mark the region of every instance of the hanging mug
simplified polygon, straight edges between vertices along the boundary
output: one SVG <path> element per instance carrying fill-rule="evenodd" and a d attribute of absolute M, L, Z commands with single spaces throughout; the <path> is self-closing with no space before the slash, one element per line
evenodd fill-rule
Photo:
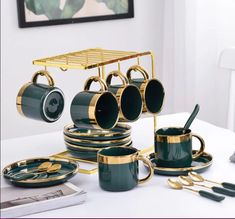
<path fill-rule="evenodd" d="M 159 80 L 155 79 L 149 79 L 149 75 L 148 74 L 144 68 L 138 65 L 133 65 L 135 66 L 130 67 L 127 72 L 127 77 L 130 83 L 136 85 L 139 89 L 141 93 L 142 97 L 143 105 L 143 112 L 158 113 L 161 111 L 165 94 L 164 88 L 162 84 Z M 131 75 L 132 71 L 139 72 L 142 74 L 143 78 L 132 78 Z"/>
<path fill-rule="evenodd" d="M 35 73 L 32 78 L 32 81 L 22 86 L 17 96 L 16 104 L 18 112 L 22 115 L 26 117 L 47 122 L 54 122 L 58 120 L 62 114 L 64 107 L 64 95 L 62 91 L 58 88 L 54 87 L 54 83 L 53 79 L 47 71 L 42 70 Z M 46 76 L 49 85 L 37 83 L 38 76 Z"/>
<path fill-rule="evenodd" d="M 107 76 L 106 81 L 106 83 L 108 87 L 108 90 L 113 93 L 116 97 L 118 102 L 119 108 L 119 121 L 121 122 L 125 122 L 134 121 L 138 119 L 141 114 L 142 110 L 142 101 L 140 92 L 138 88 L 134 85 L 130 85 L 128 82 L 127 78 L 119 71 L 113 71 Z M 113 77 L 118 77 L 122 80 L 122 85 L 111 85 L 111 81 Z"/>
<path fill-rule="evenodd" d="M 118 120 L 118 113 L 119 113 L 117 101 L 115 97 L 112 93 L 107 91 L 107 86 L 101 78 L 97 77 L 90 77 L 86 82 L 84 87 L 84 91 L 80 92 L 76 95 L 72 101 L 70 111 L 72 119 L 76 127 L 83 127 L 91 129 L 109 129 L 113 128 L 116 124 Z M 92 82 L 99 82 L 101 89 L 100 91 L 90 91 L 90 86 Z"/>

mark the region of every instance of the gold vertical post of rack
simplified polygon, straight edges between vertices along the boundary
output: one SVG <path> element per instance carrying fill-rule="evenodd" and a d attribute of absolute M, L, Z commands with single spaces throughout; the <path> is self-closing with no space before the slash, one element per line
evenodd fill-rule
<path fill-rule="evenodd" d="M 121 72 L 120 59 L 118 62 L 118 71 Z"/>
<path fill-rule="evenodd" d="M 152 78 L 156 78 L 155 68 L 155 64 L 154 59 L 155 57 L 153 52 L 151 50 L 150 54 L 151 56 L 151 60 L 152 74 Z"/>
<path fill-rule="evenodd" d="M 154 54 L 151 50 L 150 54 L 151 58 L 152 75 L 152 78 L 156 78 L 155 68 L 154 57 L 155 59 Z M 155 114 L 153 115 L 154 123 L 154 135 L 157 129 L 157 115 Z"/>
<path fill-rule="evenodd" d="M 102 65 L 102 78 L 104 81 L 105 77 L 105 65 Z M 104 61 L 104 57 L 103 50 L 100 50 L 101 54 L 101 58 L 102 62 Z"/>

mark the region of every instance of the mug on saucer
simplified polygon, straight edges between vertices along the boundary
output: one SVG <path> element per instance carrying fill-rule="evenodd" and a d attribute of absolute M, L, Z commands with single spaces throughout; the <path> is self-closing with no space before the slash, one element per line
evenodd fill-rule
<path fill-rule="evenodd" d="M 157 159 L 158 165 L 162 167 L 173 167 L 171 168 L 189 167 L 193 160 L 199 157 L 203 154 L 205 147 L 205 143 L 202 137 L 196 134 L 192 133 L 190 129 L 184 130 L 183 128 L 171 127 L 163 128 L 156 131 L 155 136 L 155 151 Z M 200 142 L 200 149 L 194 154 L 192 154 L 192 137 L 197 138 Z"/>

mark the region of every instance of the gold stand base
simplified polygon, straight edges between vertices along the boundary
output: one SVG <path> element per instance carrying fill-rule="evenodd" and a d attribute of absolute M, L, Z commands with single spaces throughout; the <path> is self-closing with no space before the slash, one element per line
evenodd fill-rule
<path fill-rule="evenodd" d="M 51 157 L 58 158 L 66 159 L 78 162 L 86 163 L 90 164 L 94 164 L 95 166 L 95 168 L 89 169 L 85 169 L 79 168 L 78 172 L 84 174 L 93 174 L 98 172 L 97 163 L 98 162 L 87 160 L 86 160 L 74 157 L 67 151 L 64 151 L 57 154 L 51 155 Z M 152 146 L 149 147 L 144 149 L 140 151 L 141 156 L 142 155 L 151 153 L 154 149 L 154 147 Z"/>

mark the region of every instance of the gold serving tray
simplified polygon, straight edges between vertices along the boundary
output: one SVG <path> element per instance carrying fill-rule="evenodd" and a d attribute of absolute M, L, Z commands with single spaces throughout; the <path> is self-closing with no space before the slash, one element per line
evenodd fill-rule
<path fill-rule="evenodd" d="M 96 165 L 94 166 L 96 167 L 89 169 L 83 169 L 79 167 L 78 172 L 84 174 L 93 174 L 98 172 L 97 163 L 98 162 L 93 161 L 80 159 L 72 156 L 68 151 L 64 151 L 57 154 L 51 155 L 51 157 L 58 158 L 67 159 L 73 161 L 87 163 Z M 142 155 L 149 153 L 150 153 L 154 150 L 154 146 L 151 146 L 147 148 L 141 150 L 140 153 Z"/>

